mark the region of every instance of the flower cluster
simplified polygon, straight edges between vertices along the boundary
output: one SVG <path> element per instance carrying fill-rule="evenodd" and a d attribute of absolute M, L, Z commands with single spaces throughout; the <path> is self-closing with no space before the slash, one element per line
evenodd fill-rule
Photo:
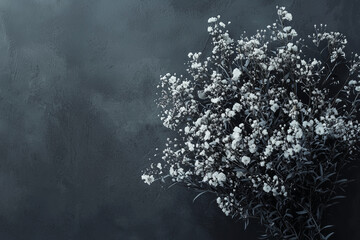
<path fill-rule="evenodd" d="M 326 25 L 315 26 L 315 33 L 308 36 L 313 45 L 312 50 L 290 25 L 293 15 L 280 6 L 277 10 L 278 20 L 252 36 L 241 35 L 239 40 L 231 38 L 226 24 L 220 20 L 220 16 L 210 18 L 208 30 L 212 41 L 212 49 L 207 58 L 200 52 L 188 54 L 189 60 L 186 76 L 167 73 L 160 78 L 160 96 L 156 102 L 162 111 L 160 117 L 164 125 L 178 134 L 176 138 L 168 139 L 162 155 L 162 163 L 154 164 L 143 174 L 142 179 L 148 184 L 160 179 L 170 178 L 174 182 L 184 183 L 187 187 L 216 194 L 218 205 L 226 215 L 243 218 L 247 224 L 249 218 L 258 218 L 265 227 L 268 235 L 286 239 L 304 239 L 309 236 L 326 239 L 320 226 L 323 209 L 336 197 L 336 190 L 342 183 L 340 169 L 358 155 L 360 123 L 356 120 L 359 108 L 360 83 L 359 79 L 360 57 L 355 53 L 348 61 L 345 56 L 346 37 L 337 32 L 326 32 Z"/>

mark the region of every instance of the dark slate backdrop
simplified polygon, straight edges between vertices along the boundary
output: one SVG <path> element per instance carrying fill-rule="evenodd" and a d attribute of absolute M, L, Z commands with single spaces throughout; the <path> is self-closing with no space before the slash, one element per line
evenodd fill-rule
<path fill-rule="evenodd" d="M 311 30 L 314 23 L 327 23 L 332 30 L 339 30 L 347 35 L 351 48 L 360 53 L 360 0 L 289 0 L 285 1 L 259 0 L 90 0 L 0 0 L 0 6 L 0 230 L 0 239 L 8 240 L 117 239 L 133 240 L 152 239 L 197 239 L 202 240 L 255 239 L 261 229 L 254 223 L 245 233 L 242 225 L 222 215 L 210 196 L 204 196 L 192 204 L 195 193 L 178 187 L 163 190 L 158 184 L 148 188 L 140 179 L 141 172 L 149 163 L 148 158 L 157 146 L 161 147 L 168 134 L 157 117 L 158 112 L 153 102 L 159 75 L 168 72 L 183 73 L 187 52 L 203 50 L 207 39 L 207 19 L 218 14 L 226 21 L 230 20 L 233 37 L 245 30 L 253 34 L 257 28 L 264 27 L 276 18 L 275 5 L 284 5 L 293 13 L 295 26 L 300 34 Z M 353 175 L 358 180 L 349 187 L 348 199 L 332 211 L 330 218 L 336 225 L 336 239 L 360 240 L 360 179 L 354 170 Z"/>

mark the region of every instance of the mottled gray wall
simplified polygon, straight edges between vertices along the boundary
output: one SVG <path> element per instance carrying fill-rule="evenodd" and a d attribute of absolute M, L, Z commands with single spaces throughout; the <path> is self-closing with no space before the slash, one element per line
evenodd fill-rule
<path fill-rule="evenodd" d="M 276 4 L 287 6 L 294 16 L 294 24 L 300 33 L 310 31 L 313 23 L 328 23 L 331 29 L 341 31 L 346 34 L 354 51 L 360 52 L 360 0 L 285 0 L 281 1 L 263 0 L 35 0 L 0 0 L 0 213 L 0 239 L 9 240 L 56 239 L 179 239 L 219 240 L 228 239 L 255 239 L 259 231 L 258 225 L 251 225 L 249 231 L 243 232 L 243 226 L 223 216 L 209 196 L 201 198 L 193 204 L 194 193 L 175 186 L 168 190 L 157 185 L 150 187 L 142 183 L 139 177 L 155 147 L 161 147 L 168 132 L 162 127 L 154 101 L 159 75 L 168 72 L 183 72 L 187 52 L 203 50 L 207 39 L 207 18 L 221 13 L 224 20 L 232 21 L 231 28 L 235 36 L 245 30 L 251 33 L 274 21 Z M 360 239 L 360 187 L 359 181 L 351 185 L 348 199 L 335 209 L 332 218 L 337 226 L 336 239 Z"/>

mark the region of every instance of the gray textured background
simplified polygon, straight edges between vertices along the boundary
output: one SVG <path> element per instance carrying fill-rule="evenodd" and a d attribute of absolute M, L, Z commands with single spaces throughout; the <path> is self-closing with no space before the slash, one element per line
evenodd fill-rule
<path fill-rule="evenodd" d="M 255 239 L 260 229 L 254 224 L 244 233 L 242 225 L 223 216 L 210 197 L 203 197 L 193 204 L 192 199 L 196 193 L 177 187 L 166 190 L 157 185 L 149 187 L 140 180 L 141 171 L 149 164 L 148 158 L 156 146 L 161 147 L 164 139 L 169 133 L 162 127 L 154 101 L 157 82 L 160 74 L 168 72 L 183 72 L 188 51 L 202 51 L 207 39 L 207 19 L 220 13 L 225 21 L 232 20 L 233 37 L 246 30 L 250 33 L 274 21 L 276 4 L 287 6 L 294 16 L 294 23 L 299 33 L 309 32 L 314 23 L 328 23 L 331 29 L 341 31 L 347 35 L 353 51 L 360 52 L 360 0 L 289 0 L 285 1 L 259 0 L 83 0 L 0 0 L 0 205 L 0 239 L 9 240 L 34 239 L 126 239 L 192 239 L 207 240 L 240 239 Z M 358 181 L 350 186 L 348 196 L 330 217 L 337 225 L 336 239 L 360 240 L 360 180 L 357 176 Z"/>

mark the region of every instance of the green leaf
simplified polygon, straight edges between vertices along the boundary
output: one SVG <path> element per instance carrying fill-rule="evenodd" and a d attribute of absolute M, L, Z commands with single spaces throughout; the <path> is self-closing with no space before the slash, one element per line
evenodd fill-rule
<path fill-rule="evenodd" d="M 336 196 L 335 196 L 331 198 L 331 200 L 342 199 L 346 198 L 346 196 L 340 195 Z"/>
<path fill-rule="evenodd" d="M 328 228 L 334 227 L 334 225 L 327 225 L 323 227 L 322 226 L 321 231 Z"/>
<path fill-rule="evenodd" d="M 201 192 L 198 194 L 197 195 L 193 200 L 194 203 L 196 199 L 205 193 L 209 192 L 208 191 L 204 191 L 202 192 Z"/>
<path fill-rule="evenodd" d="M 335 232 L 332 232 L 326 236 L 325 239 L 326 240 L 330 238 L 334 233 Z"/>
<path fill-rule="evenodd" d="M 297 211 L 296 213 L 300 215 L 303 215 L 309 213 L 305 210 L 301 210 L 303 211 Z"/>
<path fill-rule="evenodd" d="M 323 176 L 323 167 L 321 163 L 319 164 L 320 168 L 320 174 L 322 178 Z"/>
<path fill-rule="evenodd" d="M 343 184 L 349 181 L 347 180 L 349 179 L 341 179 L 334 182 L 336 184 Z"/>

